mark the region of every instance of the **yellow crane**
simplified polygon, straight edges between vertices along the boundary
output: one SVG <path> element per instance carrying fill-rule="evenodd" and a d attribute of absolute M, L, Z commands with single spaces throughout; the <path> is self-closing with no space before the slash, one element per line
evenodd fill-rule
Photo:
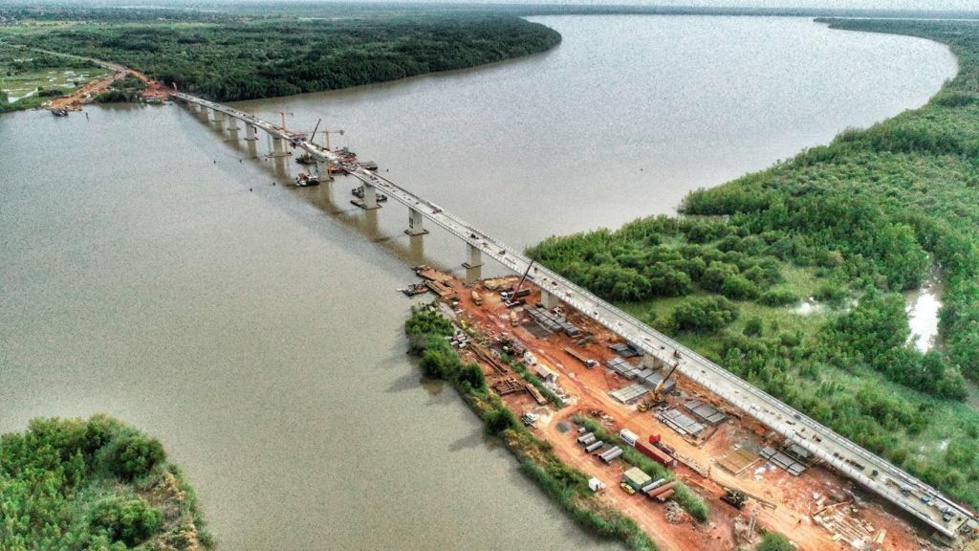
<path fill-rule="evenodd" d="M 646 411 L 650 408 L 662 404 L 664 401 L 662 394 L 664 388 L 675 372 L 680 364 L 679 354 L 675 352 L 674 356 L 676 360 L 673 366 L 664 379 L 656 385 L 652 392 L 652 397 L 648 400 L 642 403 L 640 403 L 637 409 L 642 412 Z"/>

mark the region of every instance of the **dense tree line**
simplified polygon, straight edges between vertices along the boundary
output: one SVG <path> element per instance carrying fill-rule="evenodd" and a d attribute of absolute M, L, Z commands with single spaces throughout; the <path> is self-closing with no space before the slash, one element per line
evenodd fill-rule
<path fill-rule="evenodd" d="M 75 419 L 34 419 L 23 434 L 4 434 L 0 439 L 0 550 L 51 549 L 78 550 L 86 549 L 115 550 L 146 547 L 142 544 L 158 546 L 164 541 L 182 547 L 196 543 L 208 549 L 213 545 L 210 536 L 203 531 L 202 520 L 191 489 L 180 481 L 180 472 L 167 462 L 162 444 L 106 416 L 95 416 L 87 421 Z M 188 526 L 199 535 L 188 539 Z"/>
<path fill-rule="evenodd" d="M 13 35 L 9 39 L 35 47 L 118 62 L 137 69 L 162 82 L 220 102 L 322 91 L 393 80 L 427 73 L 465 68 L 546 51 L 560 42 L 560 34 L 546 27 L 511 16 L 462 14 L 363 18 L 292 20 L 240 20 L 177 26 L 154 22 L 44 28 L 35 32 Z"/>
<path fill-rule="evenodd" d="M 923 36 L 948 43 L 959 59 L 959 73 L 926 105 L 863 130 L 847 130 L 828 145 L 810 149 L 792 159 L 718 187 L 689 194 L 681 208 L 686 217 L 640 219 L 621 228 L 546 240 L 528 253 L 599 294 L 637 311 L 657 309 L 657 301 L 668 299 L 670 311 L 643 315 L 658 327 L 686 339 L 733 372 L 973 506 L 979 505 L 979 412 L 961 402 L 969 393 L 966 377 L 979 382 L 979 89 L 979 24 L 973 21 L 884 21 L 850 20 L 832 22 L 836 27 Z M 909 328 L 901 292 L 919 286 L 936 269 L 945 285 L 940 321 L 941 347 L 924 355 L 907 343 Z M 810 322 L 783 309 L 810 297 L 822 304 L 822 313 Z M 710 300 L 726 299 L 755 315 L 740 320 L 707 307 Z M 925 452 L 942 441 L 956 441 L 956 451 Z"/>

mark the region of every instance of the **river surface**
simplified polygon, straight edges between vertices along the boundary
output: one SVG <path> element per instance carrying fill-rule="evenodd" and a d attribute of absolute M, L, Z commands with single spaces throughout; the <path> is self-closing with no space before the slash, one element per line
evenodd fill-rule
<path fill-rule="evenodd" d="M 403 236 L 407 213 L 395 204 L 365 215 L 348 204 L 350 180 L 308 190 L 283 186 L 296 169 L 251 157 L 248 148 L 175 106 L 98 108 L 62 120 L 36 112 L 0 116 L 0 432 L 22 430 L 31 417 L 113 414 L 159 436 L 196 488 L 223 549 L 560 549 L 603 546 L 581 532 L 522 475 L 506 452 L 482 435 L 481 426 L 451 390 L 423 382 L 405 354 L 401 325 L 411 303 L 393 290 L 412 280 L 408 265 L 421 261 L 459 266 L 465 248 L 435 231 L 421 240 Z M 339 92 L 241 104 L 275 121 L 283 111 L 288 126 L 310 131 L 320 117 L 346 134 L 331 139 L 379 162 L 389 177 L 516 246 L 548 236 L 619 224 L 642 214 L 669 213 L 687 191 L 754 170 L 828 139 L 846 126 L 863 126 L 924 102 L 957 68 L 946 47 L 916 39 L 834 31 L 805 20 L 695 17 L 538 17 L 562 33 L 565 42 L 547 54 L 485 68 Z"/>

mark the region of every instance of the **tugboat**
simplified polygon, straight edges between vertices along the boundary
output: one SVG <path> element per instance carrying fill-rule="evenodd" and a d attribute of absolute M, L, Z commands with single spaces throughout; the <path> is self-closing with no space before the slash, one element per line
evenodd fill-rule
<path fill-rule="evenodd" d="M 407 296 L 413 296 L 426 293 L 430 290 L 425 283 L 412 283 L 407 286 L 408 287 L 400 290 Z"/>
<path fill-rule="evenodd" d="M 300 172 L 296 177 L 296 185 L 299 187 L 303 187 L 316 186 L 320 184 L 320 181 L 317 175 L 313 174 L 309 174 L 305 172 Z"/>
<path fill-rule="evenodd" d="M 351 189 L 351 194 L 360 199 L 364 198 L 364 185 Z M 376 202 L 384 202 L 388 200 L 388 197 L 382 193 L 376 191 Z"/>

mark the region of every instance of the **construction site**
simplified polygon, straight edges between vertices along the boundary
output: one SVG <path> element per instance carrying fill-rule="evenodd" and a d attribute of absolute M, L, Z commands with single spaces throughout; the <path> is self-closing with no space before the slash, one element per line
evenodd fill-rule
<path fill-rule="evenodd" d="M 463 360 L 479 363 L 489 385 L 537 437 L 549 443 L 560 460 L 586 474 L 599 498 L 634 519 L 664 549 L 689 550 L 751 548 L 765 531 L 781 532 L 799 549 L 913 550 L 954 548 L 973 550 L 979 547 L 979 528 L 973 520 L 963 525 L 956 540 L 935 537 L 926 526 L 839 473 L 801 447 L 678 372 L 683 357 L 674 351 L 673 362 L 647 362 L 631 343 L 563 303 L 546 308 L 532 277 L 513 276 L 480 280 L 470 284 L 426 265 L 414 268 L 421 280 L 404 291 L 411 296 L 431 289 L 458 330 L 452 341 Z M 698 523 L 672 499 L 675 482 L 662 478 L 656 480 L 623 460 L 623 447 L 631 447 L 669 470 L 709 505 L 708 521 Z M 600 426 L 607 442 L 584 425 Z"/>

